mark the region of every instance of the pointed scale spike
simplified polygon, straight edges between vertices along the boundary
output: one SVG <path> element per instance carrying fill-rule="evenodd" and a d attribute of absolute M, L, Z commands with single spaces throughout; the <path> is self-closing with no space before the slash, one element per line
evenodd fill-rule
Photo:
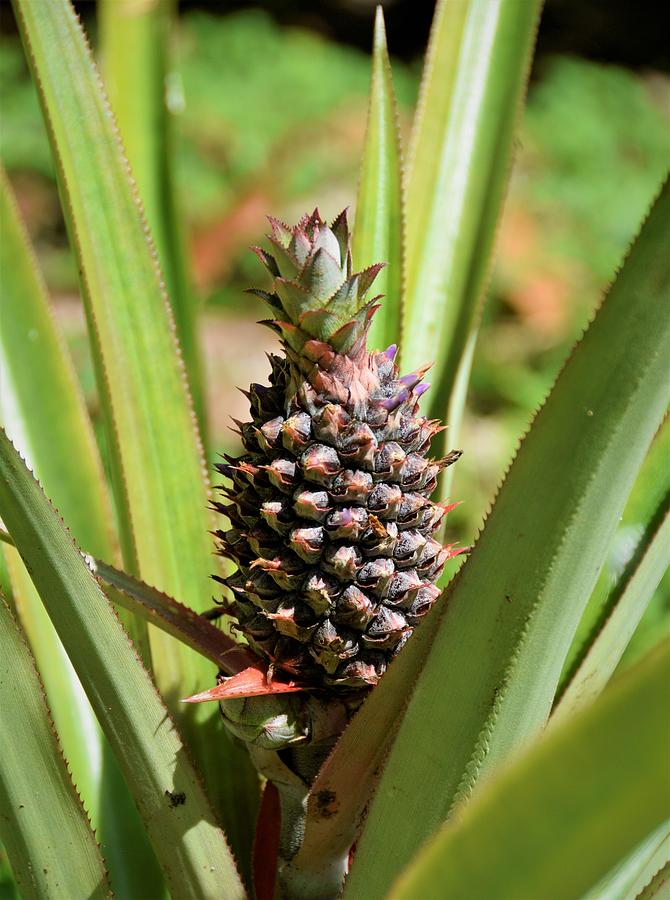
<path fill-rule="evenodd" d="M 292 235 L 292 230 L 290 226 L 275 217 L 267 215 L 267 219 L 270 224 L 272 231 L 272 235 L 267 236 L 271 239 L 273 237 L 277 240 L 281 240 L 282 236 L 286 238 L 287 244 Z"/>
<path fill-rule="evenodd" d="M 274 257 L 262 248 L 258 246 L 253 246 L 249 249 L 253 251 L 273 277 L 279 277 L 281 273 Z"/>
<path fill-rule="evenodd" d="M 344 208 L 334 220 L 330 227 L 338 242 L 340 250 L 340 260 L 346 260 L 349 252 L 350 235 L 347 220 L 348 208 Z"/>
<path fill-rule="evenodd" d="M 372 265 L 358 273 L 359 283 L 359 298 L 362 299 L 369 289 L 381 270 L 386 267 L 387 263 L 379 263 Z"/>

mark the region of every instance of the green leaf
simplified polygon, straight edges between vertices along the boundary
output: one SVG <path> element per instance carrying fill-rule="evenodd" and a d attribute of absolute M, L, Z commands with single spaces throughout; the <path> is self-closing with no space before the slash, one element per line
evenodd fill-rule
<path fill-rule="evenodd" d="M 670 641 L 615 682 L 596 702 L 534 744 L 530 749 L 479 789 L 468 804 L 429 843 L 398 880 L 389 896 L 397 900 L 422 897 L 494 897 L 504 900 L 522 897 L 579 897 L 666 817 L 670 782 L 666 751 L 670 743 L 670 718 L 667 714 L 667 689 L 670 682 Z"/>
<path fill-rule="evenodd" d="M 201 784 L 167 710 L 110 605 L 77 548 L 38 485 L 4 434 L 0 431 L 0 514 L 32 575 L 47 610 L 112 747 L 141 816 L 173 896 L 184 897 L 220 896 L 241 897 L 244 893 L 225 839 L 216 822 Z"/>
<path fill-rule="evenodd" d="M 18 891 L 4 846 L 0 842 L 0 900 L 21 900 Z"/>
<path fill-rule="evenodd" d="M 447 415 L 450 441 L 456 441 L 474 347 L 477 313 L 486 285 L 495 233 L 510 168 L 513 134 L 528 73 L 540 6 L 539 0 L 468 0 L 464 2 L 440 1 L 436 8 L 409 155 L 406 185 L 406 261 L 402 358 L 405 368 L 415 369 L 429 361 L 434 361 L 429 416 L 442 419 Z"/>
<path fill-rule="evenodd" d="M 0 216 L 4 238 L 0 244 L 0 269 L 3 273 L 0 311 L 0 417 L 43 486 L 68 522 L 77 541 L 109 559 L 115 556 L 115 540 L 110 528 L 112 517 L 103 472 L 87 411 L 68 355 L 56 327 L 36 261 L 4 172 L 0 169 Z M 14 549 L 4 549 L 11 575 L 16 606 L 38 665 L 61 744 L 78 791 L 103 845 L 116 893 L 122 895 L 122 885 L 144 884 L 151 868 L 160 884 L 160 874 L 140 821 L 85 694 L 22 561 Z M 146 628 L 142 622 L 128 622 L 133 640 L 147 654 Z"/>
<path fill-rule="evenodd" d="M 170 108 L 171 88 L 175 75 L 171 70 L 170 38 L 174 1 L 157 0 L 139 4 L 134 0 L 99 0 L 100 55 L 104 80 L 157 250 L 159 261 L 166 283 L 198 420 L 202 429 L 205 419 L 201 362 L 197 335 L 196 308 L 190 287 L 182 224 L 173 171 L 173 113 Z"/>
<path fill-rule="evenodd" d="M 476 780 L 540 730 L 548 715 L 568 648 L 605 556 L 614 528 L 648 447 L 666 411 L 670 397 L 666 352 L 670 337 L 670 257 L 661 251 L 670 222 L 670 186 L 665 184 L 614 286 L 570 359 L 521 446 L 477 544 L 444 597 L 418 631 L 430 629 L 429 649 L 422 668 L 411 671 L 397 700 L 400 724 L 359 843 L 349 883 L 353 895 L 383 896 L 393 878 L 423 841 L 471 792 Z M 413 822 L 411 833 L 402 823 Z"/>
<path fill-rule="evenodd" d="M 642 890 L 653 881 L 655 875 L 668 865 L 670 858 L 670 821 L 666 821 L 653 832 L 587 893 L 581 900 L 627 900 L 640 897 Z"/>
<path fill-rule="evenodd" d="M 670 419 L 666 419 L 653 442 L 631 492 L 609 549 L 609 553 L 575 635 L 562 673 L 559 695 L 563 692 L 588 653 L 590 645 L 599 635 L 610 614 L 618 605 L 646 552 L 660 526 L 664 510 L 670 502 L 670 467 L 666 464 L 670 454 Z M 628 629 L 634 628 L 650 599 L 650 595 L 637 597 L 639 602 L 624 607 L 632 617 Z M 619 661 L 631 635 L 626 631 L 619 636 L 626 641 L 626 645 L 611 647 Z M 670 560 L 666 558 L 666 567 Z"/>
<path fill-rule="evenodd" d="M 0 165 L 0 220 L 3 238 L 0 244 L 0 269 L 2 273 L 2 292 L 0 296 L 0 414 L 4 425 L 39 471 L 39 477 L 53 486 L 54 501 L 67 517 L 71 528 L 96 556 L 113 557 L 114 539 L 109 498 L 106 492 L 104 474 L 90 421 L 71 361 L 54 321 L 44 284 L 4 170 Z"/>
<path fill-rule="evenodd" d="M 670 492 L 652 524 L 610 597 L 584 649 L 583 655 L 577 658 L 574 668 L 569 674 L 552 716 L 561 719 L 597 696 L 602 690 L 614 672 L 638 624 L 670 562 Z"/>
<path fill-rule="evenodd" d="M 668 882 L 670 882 L 670 862 L 667 862 L 652 878 L 648 884 L 646 884 L 636 897 L 636 900 L 652 900 L 660 897 L 662 888 L 667 888 Z"/>
<path fill-rule="evenodd" d="M 214 559 L 205 470 L 171 315 L 145 225 L 106 98 L 83 35 L 68 0 L 55 0 L 46 4 L 16 0 L 17 19 L 38 88 L 57 163 L 59 182 L 72 242 L 82 273 L 82 286 L 109 449 L 125 569 L 197 610 L 207 605 Z M 225 795 L 225 747 L 215 747 L 210 736 L 221 731 L 217 709 L 207 704 L 182 706 L 178 700 L 210 686 L 215 680 L 215 667 L 191 650 L 154 628 L 150 634 L 154 674 L 158 687 L 185 733 L 218 809 L 231 828 L 231 841 L 238 842 L 232 820 L 226 820 L 238 800 Z M 238 753 L 234 765 L 246 768 L 237 783 L 256 784 L 251 764 Z M 249 848 L 251 839 L 248 828 L 240 838 L 242 848 Z"/>
<path fill-rule="evenodd" d="M 230 674 L 236 674 L 242 669 L 254 664 L 258 658 L 243 645 L 239 644 L 210 622 L 206 615 L 196 613 L 166 594 L 114 567 L 89 555 L 83 554 L 87 564 L 100 583 L 107 597 L 116 605 L 144 621 L 151 623 L 212 661 L 219 667 Z M 14 543 L 9 533 L 0 528 L 0 540 L 13 547 Z"/>
<path fill-rule="evenodd" d="M 401 151 L 396 107 L 391 68 L 387 50 L 383 10 L 377 6 L 373 44 L 372 75 L 367 126 L 357 197 L 355 226 L 352 245 L 352 257 L 357 270 L 364 269 L 378 262 L 388 263 L 375 280 L 375 289 L 385 297 L 372 322 L 368 338 L 368 347 L 382 349 L 399 340 L 401 312 L 403 239 L 402 178 Z"/>
<path fill-rule="evenodd" d="M 24 899 L 48 897 L 107 897 L 110 891 L 104 863 L 82 804 L 73 785 L 59 746 L 33 659 L 20 629 L 4 599 L 0 596 L 0 707 L 3 711 L 0 733 L 0 834 L 11 864 L 15 881 Z"/>
<path fill-rule="evenodd" d="M 229 674 L 234 674 L 257 661 L 257 657 L 202 616 L 160 591 L 99 560 L 86 556 L 87 562 L 111 601 L 142 619 L 152 623 L 207 658 Z"/>

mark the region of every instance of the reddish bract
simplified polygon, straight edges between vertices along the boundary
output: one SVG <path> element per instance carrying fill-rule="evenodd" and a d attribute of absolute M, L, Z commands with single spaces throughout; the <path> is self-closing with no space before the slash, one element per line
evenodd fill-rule
<path fill-rule="evenodd" d="M 196 703 L 215 700 L 236 699 L 247 697 L 303 691 L 308 686 L 298 682 L 274 677 L 268 681 L 266 665 L 249 666 L 237 674 L 226 678 L 219 684 L 205 691 L 184 699 L 183 702 Z"/>

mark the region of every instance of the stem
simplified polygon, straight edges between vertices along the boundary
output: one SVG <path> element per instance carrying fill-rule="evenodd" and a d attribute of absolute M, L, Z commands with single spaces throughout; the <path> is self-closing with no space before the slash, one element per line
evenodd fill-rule
<path fill-rule="evenodd" d="M 300 847 L 304 834 L 308 791 L 325 759 L 335 745 L 336 737 L 328 741 L 287 750 L 281 753 L 291 770 L 300 777 L 301 789 L 278 784 L 281 807 L 281 824 L 278 875 L 276 891 L 276 900 L 334 900 L 340 895 L 348 869 L 348 853 L 338 859 L 326 859 L 324 867 L 318 867 L 316 872 L 306 872 L 293 866 L 292 861 Z"/>
<path fill-rule="evenodd" d="M 340 895 L 348 867 L 348 854 L 337 860 L 327 859 L 323 868 L 310 872 L 295 869 L 292 865 L 292 860 L 299 849 L 304 835 L 307 800 L 310 787 L 320 768 L 339 736 L 339 732 L 325 740 L 277 752 L 262 749 L 250 745 L 249 750 L 257 770 L 276 785 L 279 794 L 281 809 L 281 823 L 277 883 L 275 890 L 275 900 L 334 900 Z"/>

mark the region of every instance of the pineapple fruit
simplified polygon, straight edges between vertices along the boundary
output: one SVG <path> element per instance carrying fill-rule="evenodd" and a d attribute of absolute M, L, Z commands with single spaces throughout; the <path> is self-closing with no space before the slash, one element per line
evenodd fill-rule
<path fill-rule="evenodd" d="M 291 227 L 270 218 L 275 255 L 253 248 L 275 280 L 271 291 L 254 290 L 272 309 L 273 319 L 266 323 L 280 335 L 284 356 L 270 355 L 270 386 L 253 384 L 248 392 L 252 421 L 238 424 L 245 452 L 217 467 L 233 484 L 220 488 L 226 501 L 214 504 L 230 521 L 230 529 L 217 531 L 219 553 L 233 560 L 238 570 L 224 581 L 235 599 L 225 607 L 253 649 L 269 663 L 269 673 L 279 669 L 308 686 L 334 694 L 373 687 L 440 594 L 435 584 L 448 558 L 460 551 L 440 543 L 433 536 L 449 507 L 430 500 L 440 470 L 458 459 L 458 450 L 437 461 L 426 456 L 432 438 L 443 426 L 419 414 L 419 398 L 428 386 L 422 380 L 427 368 L 401 377 L 394 361 L 396 346 L 380 352 L 366 350 L 366 333 L 380 297 L 367 298 L 381 264 L 353 274 L 346 211 L 328 227 L 316 211 Z"/>

